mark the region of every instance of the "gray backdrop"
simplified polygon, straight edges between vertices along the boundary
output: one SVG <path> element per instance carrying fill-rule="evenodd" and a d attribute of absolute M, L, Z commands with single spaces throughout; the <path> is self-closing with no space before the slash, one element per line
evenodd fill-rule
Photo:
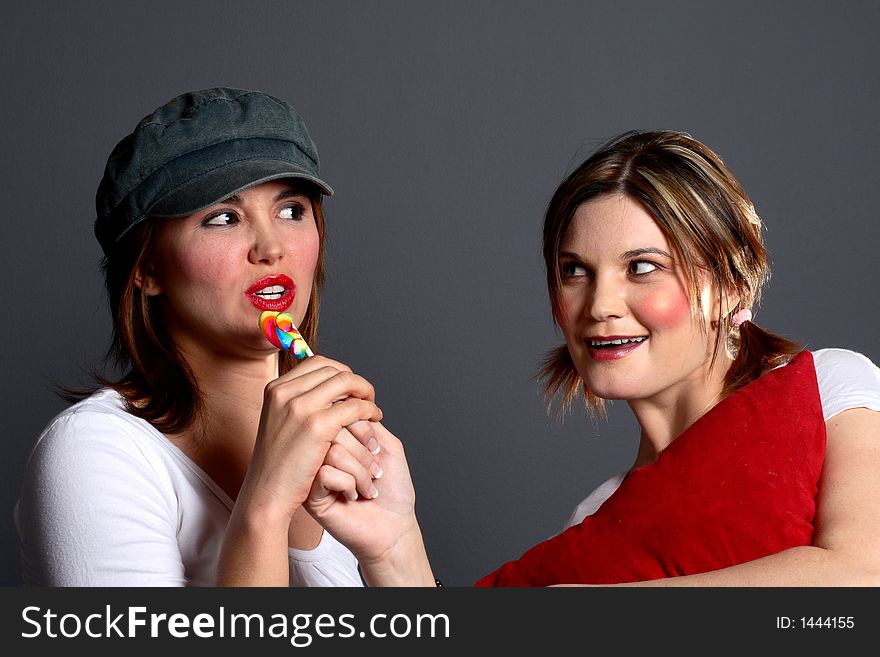
<path fill-rule="evenodd" d="M 329 274 L 322 307 L 320 351 L 343 360 L 375 383 L 388 426 L 405 440 L 418 494 L 418 509 L 435 570 L 449 585 L 465 585 L 559 529 L 574 505 L 607 476 L 630 464 L 637 442 L 635 426 L 624 403 L 613 407 L 609 423 L 594 425 L 580 410 L 561 424 L 546 418 L 533 374 L 543 353 L 562 340 L 551 324 L 539 244 L 542 212 L 560 179 L 596 145 L 624 129 L 685 129 L 718 151 L 743 181 L 765 221 L 775 274 L 756 321 L 811 346 L 847 346 L 880 361 L 877 267 L 880 130 L 877 125 L 880 6 L 875 3 L 745 2 L 153 2 L 135 8 L 120 2 L 6 3 L 2 17 L 2 201 L 3 412 L 5 457 L 0 465 L 0 584 L 20 583 L 11 513 L 30 446 L 47 421 L 65 405 L 52 392 L 53 383 L 81 384 L 108 344 L 109 322 L 97 268 L 100 252 L 92 233 L 94 192 L 110 149 L 147 112 L 182 91 L 219 84 L 264 90 L 292 102 L 304 116 L 321 153 L 324 176 L 338 192 L 327 204 Z"/>

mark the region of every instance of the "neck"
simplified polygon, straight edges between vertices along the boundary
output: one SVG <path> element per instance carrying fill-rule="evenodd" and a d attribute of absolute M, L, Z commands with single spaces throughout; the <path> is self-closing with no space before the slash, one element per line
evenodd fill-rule
<path fill-rule="evenodd" d="M 249 358 L 222 356 L 217 354 L 191 353 L 183 352 L 184 357 L 191 368 L 199 385 L 206 412 L 209 409 L 214 417 L 232 419 L 244 416 L 259 416 L 262 405 L 264 387 L 278 376 L 278 357 L 274 353 L 264 358 Z"/>
<path fill-rule="evenodd" d="M 251 459 L 259 424 L 264 390 L 267 383 L 277 377 L 278 357 L 274 354 L 265 358 L 249 359 L 197 350 L 181 348 L 181 352 L 191 369 L 198 384 L 201 403 L 201 413 L 186 431 L 168 437 L 213 478 L 234 500 L 237 495 Z"/>
<path fill-rule="evenodd" d="M 265 357 L 255 357 L 251 354 L 232 354 L 198 345 L 184 343 L 179 349 L 192 370 L 199 387 L 199 395 L 202 402 L 202 413 L 191 428 L 179 435 L 169 437 L 223 489 L 235 501 L 249 469 L 259 427 L 265 386 L 278 376 L 278 356 L 276 351 Z M 323 530 L 301 507 L 294 516 L 288 531 L 288 545 L 301 549 L 313 549 L 320 542 Z"/>
<path fill-rule="evenodd" d="M 724 398 L 723 392 L 725 376 L 732 362 L 727 355 L 723 354 L 718 357 L 714 366 L 708 371 L 701 369 L 675 387 L 650 398 L 628 401 L 641 429 L 639 447 L 634 467 L 645 465 L 655 462 L 662 451 L 689 427 Z"/>

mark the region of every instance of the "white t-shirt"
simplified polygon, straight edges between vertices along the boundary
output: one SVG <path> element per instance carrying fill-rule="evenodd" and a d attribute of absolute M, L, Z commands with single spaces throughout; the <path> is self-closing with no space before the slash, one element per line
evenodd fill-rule
<path fill-rule="evenodd" d="M 40 437 L 29 459 L 15 515 L 25 585 L 46 586 L 214 586 L 220 549 L 234 502 L 205 472 L 149 423 L 125 411 L 119 393 L 105 388 L 57 415 Z M 320 544 L 311 551 L 289 549 L 289 569 L 292 586 L 362 586 L 355 557 L 325 530 Z"/>
<path fill-rule="evenodd" d="M 831 348 L 814 351 L 813 356 L 824 419 L 826 422 L 840 412 L 853 408 L 865 408 L 880 411 L 880 369 L 872 361 L 862 354 L 844 349 Z M 598 487 L 578 505 L 566 523 L 565 528 L 578 524 L 587 516 L 593 514 L 618 488 L 626 475 L 625 471 L 613 476 Z"/>

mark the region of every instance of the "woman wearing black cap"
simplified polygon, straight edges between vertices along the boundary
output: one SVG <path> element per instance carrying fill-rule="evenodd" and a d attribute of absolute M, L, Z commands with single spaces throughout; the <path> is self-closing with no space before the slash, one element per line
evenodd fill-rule
<path fill-rule="evenodd" d="M 114 329 L 110 354 L 125 373 L 121 378 L 97 377 L 102 386 L 56 417 L 41 436 L 29 461 L 16 514 L 25 583 L 53 586 L 230 585 L 361 585 L 355 557 L 312 519 L 303 506 L 311 489 L 313 505 L 326 512 L 346 500 L 376 498 L 383 468 L 406 470 L 399 442 L 377 422 L 382 418 L 370 384 L 340 363 L 315 355 L 293 369 L 293 356 L 275 349 L 261 334 L 257 320 L 264 310 L 290 312 L 308 344 L 316 341 L 318 294 L 323 274 L 323 196 L 333 192 L 319 176 L 318 154 L 300 117 L 290 105 L 264 93 L 218 88 L 179 95 L 145 118 L 112 152 L 97 194 L 95 231 L 106 257 L 103 265 Z M 380 504 L 410 508 L 411 485 L 388 491 Z M 416 523 L 409 517 L 400 534 Z"/>

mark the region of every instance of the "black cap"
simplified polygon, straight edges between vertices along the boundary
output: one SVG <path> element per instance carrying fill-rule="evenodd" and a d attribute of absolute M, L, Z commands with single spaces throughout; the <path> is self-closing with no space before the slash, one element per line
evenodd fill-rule
<path fill-rule="evenodd" d="M 102 180 L 97 191 L 95 233 L 105 254 L 109 254 L 116 242 L 132 227 L 148 216 L 166 217 L 187 215 L 207 207 L 253 185 L 280 178 L 300 178 L 314 183 L 323 194 L 330 195 L 334 192 L 319 176 L 319 162 L 317 150 L 301 118 L 290 104 L 261 92 L 218 87 L 185 93 L 173 99 L 140 121 L 133 132 L 118 143 L 109 157 Z"/>

